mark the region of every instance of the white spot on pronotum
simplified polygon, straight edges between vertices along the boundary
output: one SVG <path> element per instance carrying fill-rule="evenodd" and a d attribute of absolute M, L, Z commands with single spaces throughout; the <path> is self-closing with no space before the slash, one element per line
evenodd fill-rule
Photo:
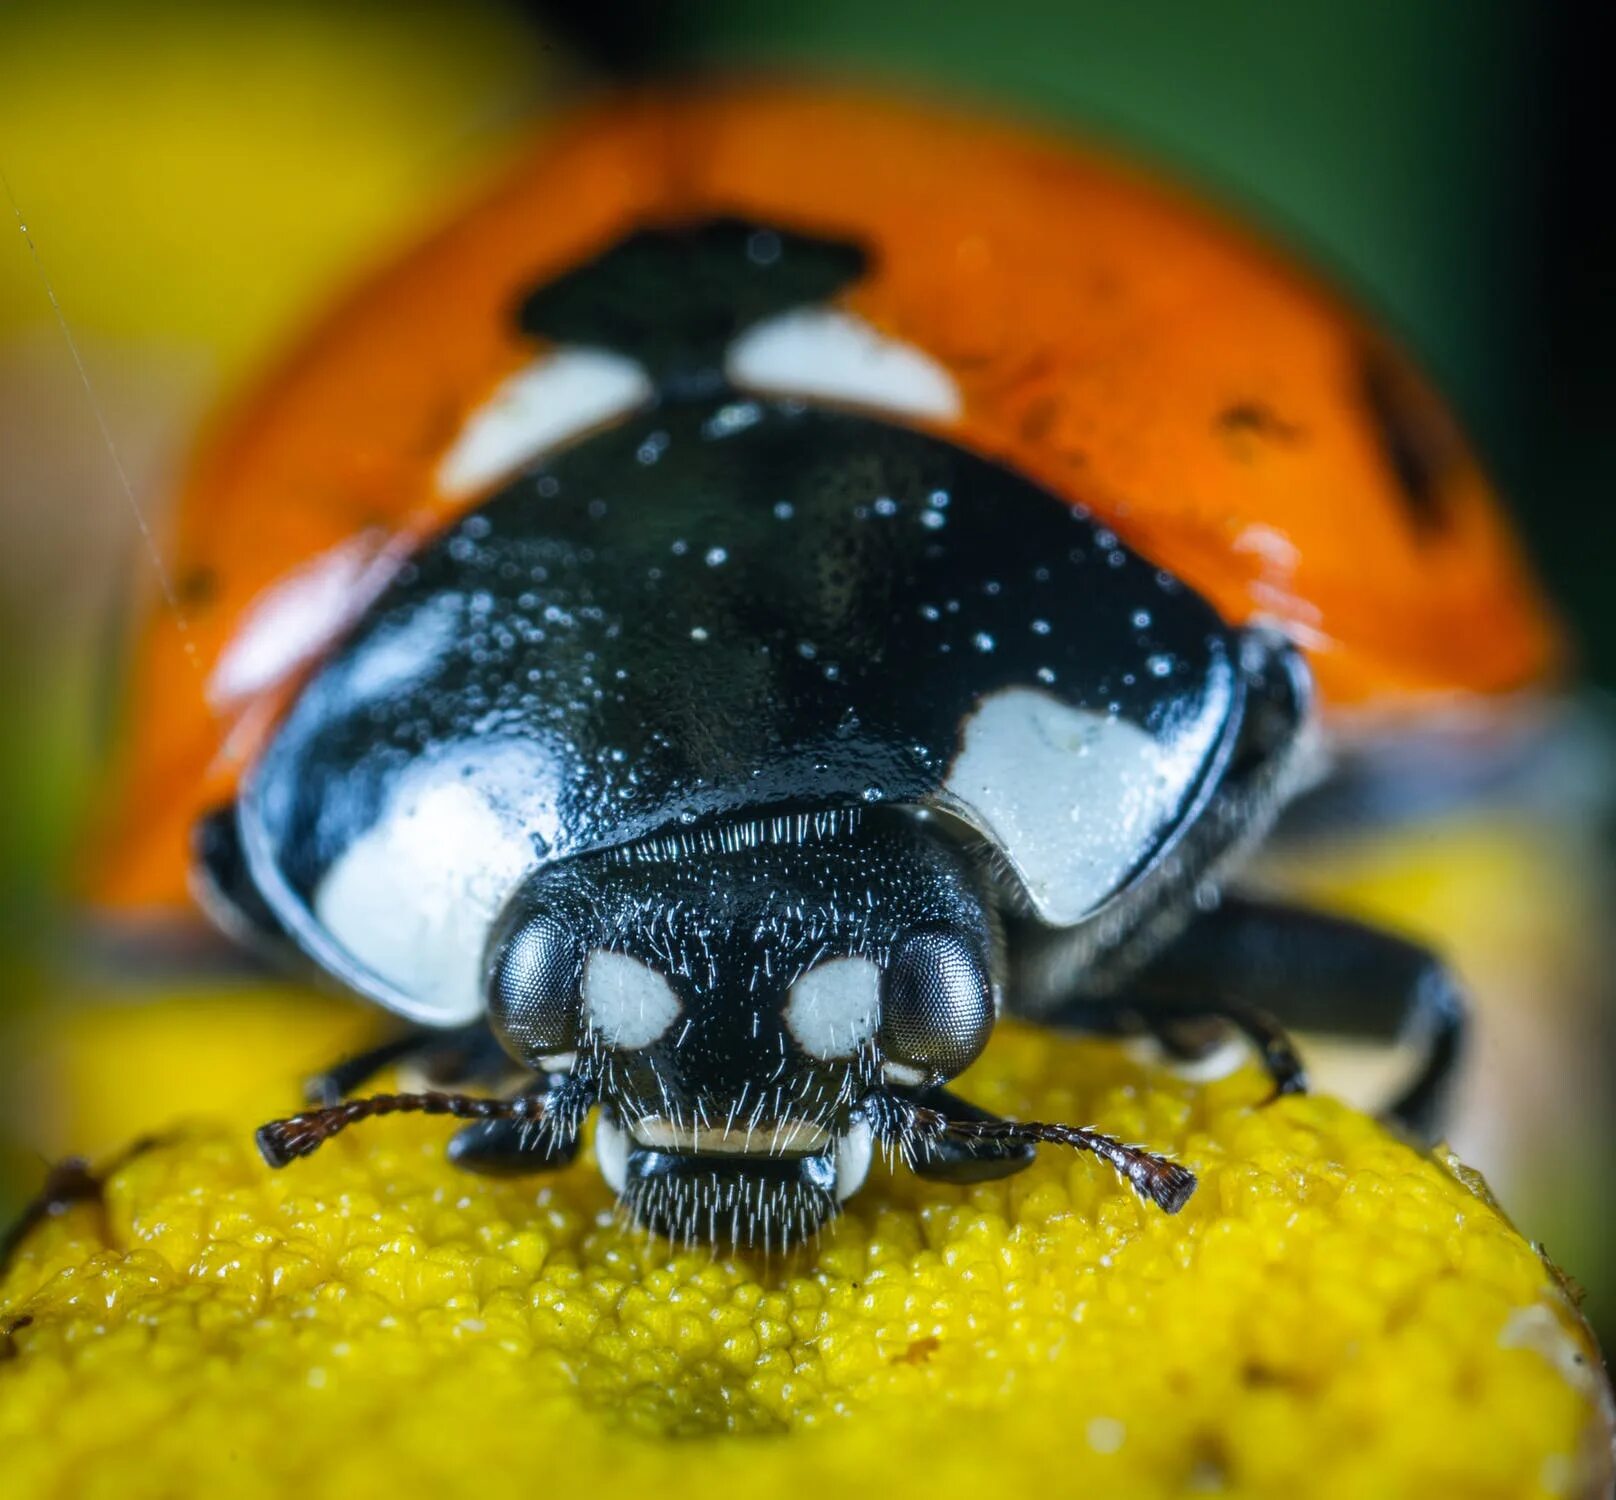
<path fill-rule="evenodd" d="M 747 330 L 730 346 L 725 371 L 737 387 L 761 392 L 823 399 L 856 406 L 869 406 L 921 418 L 945 421 L 958 417 L 963 403 L 950 373 L 928 354 L 909 344 L 885 336 L 854 315 L 838 309 L 803 308 L 769 319 Z"/>
<path fill-rule="evenodd" d="M 1126 720 L 1070 706 L 1039 690 L 1014 688 L 987 698 L 967 723 L 961 747 L 944 787 L 1001 847 L 1041 917 L 1060 926 L 1077 922 L 1115 892 L 1169 825 L 1211 744 L 1210 733 L 1192 730 L 1175 740 L 1162 740 Z"/>
<path fill-rule="evenodd" d="M 854 956 L 827 960 L 809 971 L 792 985 L 785 1011 L 786 1028 L 805 1053 L 822 1060 L 850 1057 L 875 1036 L 879 1020 L 880 971 L 871 961 Z"/>
<path fill-rule="evenodd" d="M 591 953 L 585 965 L 582 989 L 584 1014 L 593 1032 L 610 1047 L 635 1050 L 649 1045 L 666 1033 L 680 1013 L 680 1003 L 667 979 L 642 962 L 628 955 L 602 949 Z"/>
<path fill-rule="evenodd" d="M 376 823 L 343 852 L 320 883 L 313 905 L 320 923 L 355 961 L 408 1000 L 410 1017 L 428 1024 L 448 1025 L 473 1020 L 482 1013 L 481 955 L 492 922 L 514 884 L 533 864 L 533 842 L 495 808 L 474 780 L 430 778 L 401 785 Z"/>
<path fill-rule="evenodd" d="M 653 393 L 650 378 L 639 364 L 619 354 L 592 348 L 563 348 L 508 376 L 484 405 L 470 416 L 439 463 L 437 478 L 441 491 L 455 497 L 476 493 L 573 437 L 628 412 L 648 401 Z"/>

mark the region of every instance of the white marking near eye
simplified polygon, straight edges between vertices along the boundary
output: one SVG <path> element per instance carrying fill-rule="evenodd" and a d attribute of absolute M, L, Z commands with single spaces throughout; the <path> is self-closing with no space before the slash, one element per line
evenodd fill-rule
<path fill-rule="evenodd" d="M 603 949 L 594 951 L 586 962 L 582 990 L 585 1016 L 593 1032 L 610 1047 L 633 1050 L 646 1047 L 664 1035 L 680 1015 L 681 1005 L 668 980 L 645 964 L 628 955 Z"/>
<path fill-rule="evenodd" d="M 836 1198 L 843 1203 L 861 1188 L 867 1177 L 873 1155 L 873 1133 L 868 1125 L 856 1124 L 837 1142 L 836 1157 Z"/>
<path fill-rule="evenodd" d="M 510 375 L 483 406 L 471 415 L 438 465 L 438 486 L 447 496 L 458 497 L 478 492 L 571 438 L 648 402 L 654 391 L 648 374 L 637 362 L 604 349 L 562 348 Z"/>
<path fill-rule="evenodd" d="M 883 1075 L 887 1082 L 901 1088 L 919 1088 L 928 1082 L 929 1075 L 922 1069 L 890 1060 L 883 1063 Z"/>
<path fill-rule="evenodd" d="M 762 393 L 824 399 L 856 406 L 870 406 L 920 418 L 947 421 L 958 417 L 962 409 L 960 393 L 947 369 L 917 347 L 885 336 L 855 315 L 832 308 L 802 308 L 759 323 L 739 336 L 727 352 L 726 373 L 737 387 Z"/>
<path fill-rule="evenodd" d="M 822 1060 L 849 1058 L 874 1037 L 879 1023 L 880 972 L 874 963 L 854 956 L 827 960 L 806 973 L 792 985 L 785 1011 L 786 1026 L 803 1052 Z"/>
<path fill-rule="evenodd" d="M 1161 739 L 1127 720 L 1076 708 L 1037 690 L 1014 688 L 988 697 L 971 717 L 945 787 L 1000 846 L 1042 919 L 1062 927 L 1080 921 L 1113 894 L 1166 832 L 1211 748 L 1216 726 L 1200 722 L 1173 739 Z"/>
<path fill-rule="evenodd" d="M 602 1114 L 597 1119 L 594 1145 L 597 1161 L 603 1178 L 614 1193 L 621 1196 L 625 1190 L 629 1147 L 629 1139 L 625 1132 Z"/>

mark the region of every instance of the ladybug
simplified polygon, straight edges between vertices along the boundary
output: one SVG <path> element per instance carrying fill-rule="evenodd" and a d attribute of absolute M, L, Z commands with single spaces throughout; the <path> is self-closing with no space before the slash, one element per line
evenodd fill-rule
<path fill-rule="evenodd" d="M 100 899 L 124 910 L 200 903 L 229 933 L 312 965 L 410 1023 L 394 1040 L 317 1078 L 313 1108 L 259 1132 L 265 1158 L 279 1167 L 365 1116 L 415 1108 L 467 1118 L 449 1153 L 469 1170 L 534 1173 L 572 1161 L 591 1111 L 600 1171 L 638 1223 L 670 1236 L 780 1245 L 815 1232 L 860 1185 L 877 1146 L 928 1178 L 967 1183 L 1021 1170 L 1041 1142 L 1095 1151 L 1168 1212 L 1194 1190 L 1185 1167 L 1087 1128 L 996 1119 L 949 1091 L 1006 1013 L 1090 1031 L 1149 1034 L 1194 1055 L 1214 1020 L 1251 1040 L 1281 1095 L 1306 1086 L 1288 1026 L 1423 1043 L 1421 1065 L 1388 1113 L 1413 1132 L 1433 1129 L 1463 1034 L 1461 998 L 1436 957 L 1390 935 L 1225 888 L 1290 797 L 1375 746 L 1494 714 L 1555 673 L 1560 643 L 1474 457 L 1421 377 L 1351 311 L 1242 232 L 1125 168 L 1015 129 L 831 88 L 739 85 L 618 97 L 553 129 L 507 183 L 343 306 L 202 454 L 177 520 L 175 608 L 156 613 L 139 649 L 123 797 L 98 873 Z M 407 1056 L 464 1085 L 520 1075 L 513 1092 L 354 1095 L 368 1076 Z"/>

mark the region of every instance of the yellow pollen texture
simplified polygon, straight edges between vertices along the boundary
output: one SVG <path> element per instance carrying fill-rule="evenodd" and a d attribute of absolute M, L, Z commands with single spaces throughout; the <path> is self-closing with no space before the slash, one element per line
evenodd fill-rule
<path fill-rule="evenodd" d="M 1139 1201 L 1096 1159 L 1047 1147 L 1024 1175 L 974 1188 L 935 1186 L 881 1166 L 819 1241 L 783 1257 L 673 1248 L 620 1221 L 590 1156 L 551 1177 L 478 1179 L 445 1162 L 446 1121 L 399 1117 L 367 1123 L 279 1173 L 258 1161 L 247 1117 L 185 1124 L 128 1153 L 105 1173 L 103 1196 L 42 1218 L 17 1242 L 0 1286 L 0 1490 L 9 1500 L 174 1497 L 630 1496 L 909 1497 L 1132 1496 L 1512 1497 L 1599 1495 L 1610 1457 L 1604 1373 L 1555 1276 L 1461 1167 L 1405 1146 L 1368 1119 L 1324 1097 L 1261 1105 L 1266 1084 L 1251 1070 L 1205 1086 L 1144 1065 L 1119 1048 L 1005 1026 L 960 1091 L 1007 1115 L 1093 1124 L 1175 1154 L 1201 1174 L 1197 1196 L 1172 1218 Z"/>

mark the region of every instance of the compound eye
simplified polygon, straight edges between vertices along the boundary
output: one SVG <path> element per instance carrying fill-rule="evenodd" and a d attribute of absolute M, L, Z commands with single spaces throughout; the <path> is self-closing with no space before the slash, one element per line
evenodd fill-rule
<path fill-rule="evenodd" d="M 505 1049 L 514 1057 L 528 1064 L 578 1048 L 584 1030 L 582 993 L 584 954 L 582 945 L 570 926 L 548 912 L 528 911 L 497 940 L 490 954 L 488 992 L 490 1023 Z"/>
<path fill-rule="evenodd" d="M 953 933 L 925 932 L 909 936 L 897 947 L 888 966 L 882 994 L 880 1040 L 887 1062 L 919 1070 L 933 1080 L 950 1079 L 965 1069 L 984 1049 L 994 1024 L 993 992 L 981 956 L 967 939 Z"/>

